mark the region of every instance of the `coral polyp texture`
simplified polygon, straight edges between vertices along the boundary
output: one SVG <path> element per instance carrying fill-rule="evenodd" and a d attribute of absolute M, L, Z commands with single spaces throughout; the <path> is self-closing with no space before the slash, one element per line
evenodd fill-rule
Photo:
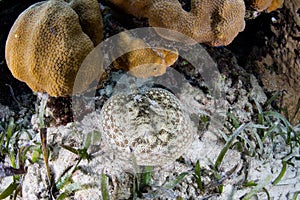
<path fill-rule="evenodd" d="M 99 6 L 97 0 L 73 0 L 68 3 L 62 0 L 50 0 L 48 1 L 40 2 L 33 5 L 20 14 L 9 33 L 6 44 L 6 62 L 14 77 L 27 83 L 32 90 L 38 92 L 46 92 L 52 96 L 62 96 L 72 94 L 74 81 L 77 73 L 84 59 L 101 40 L 103 25 Z M 82 80 L 91 80 L 95 73 L 96 67 L 92 67 L 91 70 L 86 72 Z M 77 90 L 83 90 L 91 83 L 82 81 L 81 88 Z"/>
<path fill-rule="evenodd" d="M 238 34 L 238 33 L 244 30 L 245 24 L 244 18 L 245 16 L 245 5 L 243 0 L 191 0 L 191 10 L 187 12 L 182 7 L 180 3 L 176 0 L 148 0 L 143 3 L 139 0 L 112 0 L 110 1 L 127 12 L 136 16 L 147 17 L 150 25 L 154 27 L 159 27 L 169 29 L 183 34 L 195 40 L 196 42 L 209 44 L 213 46 L 229 45 Z M 168 32 L 158 31 L 158 34 L 170 40 L 180 41 L 180 38 Z"/>
<path fill-rule="evenodd" d="M 101 111 L 101 128 L 103 132 L 105 140 L 112 148 L 119 159 L 131 162 L 135 159 L 138 165 L 153 166 L 160 166 L 171 162 L 180 157 L 189 146 L 193 139 L 194 131 L 191 120 L 186 115 L 180 102 L 175 95 L 164 89 L 156 88 L 152 88 L 141 92 L 134 92 L 130 94 L 121 93 L 113 96 L 106 102 Z"/>
<path fill-rule="evenodd" d="M 167 68 L 171 65 L 175 63 L 178 58 L 178 54 L 177 51 L 173 50 L 154 48 L 152 48 L 148 45 L 141 39 L 133 37 L 125 32 L 119 34 L 117 50 L 118 52 L 118 49 L 123 52 L 126 52 L 125 54 L 118 58 L 113 62 L 114 67 L 118 69 L 122 69 L 129 72 L 132 75 L 139 78 L 146 78 L 154 76 L 159 76 L 165 73 Z M 125 49 L 138 49 L 136 50 L 127 52 Z"/>

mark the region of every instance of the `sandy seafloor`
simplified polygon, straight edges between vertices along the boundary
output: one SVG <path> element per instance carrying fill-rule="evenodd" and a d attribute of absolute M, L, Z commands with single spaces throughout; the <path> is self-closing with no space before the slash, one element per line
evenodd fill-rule
<path fill-rule="evenodd" d="M 220 130 L 225 130 L 220 122 L 212 117 L 209 126 L 198 131 L 190 147 L 181 157 L 171 164 L 160 167 L 154 167 L 152 175 L 151 186 L 140 199 L 173 199 L 181 197 L 183 199 L 240 199 L 250 192 L 253 187 L 243 187 L 242 184 L 246 176 L 248 181 L 253 181 L 264 184 L 270 195 L 271 199 L 291 199 L 295 193 L 300 190 L 299 162 L 293 167 L 289 166 L 281 182 L 275 186 L 271 184 L 278 175 L 282 167 L 281 157 L 287 153 L 287 148 L 279 139 L 275 149 L 273 145 L 265 145 L 266 156 L 262 158 L 246 156 L 236 150 L 228 150 L 220 168 L 221 181 L 224 186 L 223 194 L 216 193 L 214 185 L 218 184 L 212 177 L 208 170 L 217 157 L 224 146 L 224 141 L 220 139 Z M 66 125 L 48 127 L 48 144 L 51 149 L 51 154 L 49 162 L 55 181 L 69 168 L 77 162 L 78 156 L 59 146 L 62 144 L 71 146 L 75 148 L 81 148 L 88 133 L 94 132 L 92 143 L 88 151 L 94 156 L 90 161 L 82 160 L 79 165 L 79 169 L 72 176 L 73 184 L 70 186 L 80 188 L 73 193 L 69 199 L 101 199 L 101 174 L 105 174 L 110 177 L 109 186 L 110 198 L 115 199 L 132 199 L 133 175 L 136 170 L 132 165 L 116 158 L 109 145 L 99 138 L 99 109 L 86 115 L 81 122 L 72 122 Z M 234 88 L 229 78 L 221 85 L 227 96 L 217 100 L 218 109 L 215 105 L 215 99 L 205 94 L 200 90 L 188 85 L 182 93 L 177 94 L 180 100 L 186 104 L 195 113 L 219 113 L 221 117 L 229 108 L 240 121 L 247 123 L 255 113 L 251 99 L 256 98 L 260 103 L 264 103 L 267 99 L 254 76 L 251 76 L 251 86 L 245 89 L 241 80 Z M 44 162 L 41 157 L 39 162 L 32 164 L 26 162 L 27 172 L 22 181 L 22 199 L 48 199 L 47 178 Z M 20 138 L 20 146 L 40 141 L 39 135 L 34 131 L 38 126 L 38 116 L 23 115 L 25 120 L 33 126 L 27 130 L 34 138 L 30 141 L 25 136 Z M 192 174 L 195 164 L 199 159 L 202 171 L 208 171 L 202 178 L 206 188 L 205 192 L 201 193 Z M 163 184 L 174 179 L 182 172 L 190 173 L 172 189 L 166 189 Z M 1 117 L 6 118 L 17 114 L 5 106 L 0 106 Z M 12 177 L 2 179 L 0 188 L 4 188 L 10 184 Z M 261 191 L 257 193 L 258 199 L 267 199 L 266 193 Z M 111 87 L 107 86 L 102 93 L 108 92 Z M 19 113 L 25 113 L 29 111 L 24 108 Z M 245 105 L 249 108 L 250 112 L 244 110 Z M 67 185 L 61 192 L 68 189 Z M 232 104 L 231 99 L 237 99 Z M 48 109 L 48 114 L 52 113 Z"/>

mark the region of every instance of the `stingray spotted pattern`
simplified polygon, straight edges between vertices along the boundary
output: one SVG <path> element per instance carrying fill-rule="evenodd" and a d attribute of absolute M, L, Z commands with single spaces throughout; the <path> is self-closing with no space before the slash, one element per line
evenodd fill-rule
<path fill-rule="evenodd" d="M 104 105 L 101 112 L 101 126 L 106 142 L 108 142 L 119 158 L 131 162 L 134 157 L 138 165 L 151 166 L 160 166 L 171 162 L 180 157 L 192 142 L 194 133 L 190 119 L 185 114 L 182 106 L 179 100 L 171 93 L 165 89 L 152 88 L 143 92 L 128 94 L 123 93 L 112 96 Z"/>

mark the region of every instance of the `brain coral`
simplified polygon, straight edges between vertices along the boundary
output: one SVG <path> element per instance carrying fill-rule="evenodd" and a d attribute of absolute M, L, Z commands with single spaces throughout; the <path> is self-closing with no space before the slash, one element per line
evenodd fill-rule
<path fill-rule="evenodd" d="M 277 9 L 282 7 L 284 0 L 251 0 L 249 1 L 251 8 L 252 6 L 255 10 L 260 11 L 267 10 L 265 11 L 270 12 Z"/>
<path fill-rule="evenodd" d="M 123 9 L 126 12 L 138 17 L 145 17 L 147 16 L 146 12 L 147 13 L 149 9 L 149 7 L 153 2 L 153 0 L 108 0 L 112 3 L 118 7 Z"/>
<path fill-rule="evenodd" d="M 143 5 L 141 4 L 139 0 L 131 0 L 127 1 L 123 0 L 112 0 L 113 3 L 122 8 L 129 13 L 138 16 L 147 17 L 151 26 L 165 28 L 180 32 L 188 36 L 201 43 L 207 43 L 214 46 L 227 45 L 236 37 L 239 32 L 243 31 L 245 24 L 244 18 L 245 14 L 245 5 L 243 0 L 191 0 L 191 9 L 189 12 L 185 11 L 177 0 L 159 0 L 145 1 Z M 158 31 L 158 33 L 165 38 L 173 40 L 178 40 L 175 36 L 170 36 L 168 32 L 167 33 Z M 131 8 L 130 5 L 136 5 L 136 8 Z"/>
<path fill-rule="evenodd" d="M 27 83 L 33 91 L 46 92 L 52 96 L 59 96 L 68 95 L 72 93 L 75 78 L 82 62 L 89 52 L 101 41 L 102 35 L 102 20 L 99 6 L 96 0 L 73 0 L 69 3 L 62 0 L 50 0 L 34 4 L 22 13 L 18 18 L 10 31 L 6 44 L 6 58 L 7 64 L 13 75 L 18 79 Z M 92 69 L 91 71 L 86 73 L 87 78 L 84 80 L 90 80 L 94 73 Z M 89 82 L 82 82 L 82 89 L 88 86 Z"/>
<path fill-rule="evenodd" d="M 271 6 L 272 2 L 272 0 L 250 0 L 250 4 L 252 8 L 253 7 L 255 10 L 260 11 L 266 10 L 267 8 Z"/>
<path fill-rule="evenodd" d="M 178 56 L 177 52 L 169 50 L 163 49 L 152 48 L 148 45 L 141 39 L 135 38 L 125 32 L 119 33 L 118 44 L 117 48 L 126 53 L 120 57 L 116 59 L 113 63 L 114 67 L 118 69 L 122 69 L 128 71 L 132 75 L 139 78 L 147 78 L 153 76 L 158 76 L 163 74 L 166 72 L 166 68 L 171 65 L 177 60 Z M 127 53 L 126 49 L 130 49 L 133 48 L 138 48 L 140 49 L 128 52 Z"/>
<path fill-rule="evenodd" d="M 271 5 L 267 8 L 267 12 L 270 12 L 275 10 L 279 8 L 282 8 L 284 1 L 285 0 L 273 0 Z"/>
<path fill-rule="evenodd" d="M 113 96 L 106 102 L 101 111 L 101 127 L 105 140 L 112 147 L 119 158 L 130 162 L 134 156 L 138 165 L 154 166 L 163 165 L 172 162 L 182 154 L 189 146 L 193 138 L 194 133 L 189 118 L 185 114 L 181 104 L 175 96 L 167 90 L 155 88 L 151 88 L 143 92 L 134 93 L 130 94 L 126 93 L 117 94 Z"/>

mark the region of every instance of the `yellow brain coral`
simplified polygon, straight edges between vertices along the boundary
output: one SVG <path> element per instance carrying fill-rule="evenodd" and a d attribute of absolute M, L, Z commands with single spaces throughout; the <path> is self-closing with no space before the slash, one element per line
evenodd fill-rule
<path fill-rule="evenodd" d="M 285 0 L 273 0 L 271 4 L 267 9 L 267 12 L 270 12 L 275 10 L 279 8 L 282 8 L 284 1 Z"/>
<path fill-rule="evenodd" d="M 250 6 L 256 10 L 258 11 L 262 11 L 267 10 L 265 11 L 270 12 L 277 9 L 282 7 L 284 0 L 250 0 Z"/>
<path fill-rule="evenodd" d="M 94 46 L 98 45 L 101 42 L 103 29 L 102 19 L 99 6 L 96 0 L 72 0 L 69 4 L 72 9 L 76 12 L 79 17 L 81 27 L 84 33 L 86 33 L 94 43 Z"/>
<path fill-rule="evenodd" d="M 250 2 L 251 8 L 252 6 L 255 10 L 260 11 L 262 11 L 266 9 L 270 6 L 271 6 L 272 2 L 272 0 L 251 0 Z"/>
<path fill-rule="evenodd" d="M 20 15 L 14 24 L 7 39 L 5 53 L 7 64 L 13 75 L 18 79 L 27 83 L 33 91 L 46 92 L 52 96 L 62 96 L 72 94 L 74 80 L 82 62 L 91 50 L 101 41 L 102 35 L 102 20 L 99 6 L 96 0 L 73 0 L 69 3 L 62 0 L 49 0 L 51 1 L 37 3 L 31 6 Z M 87 76 L 86 80 L 90 80 L 93 75 L 92 69 L 91 72 L 84 74 Z M 83 87 L 88 86 L 89 82 L 82 82 Z"/>
<path fill-rule="evenodd" d="M 114 67 L 118 69 L 122 69 L 127 71 L 134 76 L 140 78 L 147 78 L 153 76 L 157 76 L 161 75 L 165 73 L 167 68 L 171 65 L 177 60 L 178 56 L 177 52 L 165 49 L 152 48 L 148 45 L 141 39 L 137 39 L 126 33 L 124 32 L 119 34 L 118 43 L 118 49 L 126 53 L 118 58 L 113 62 Z M 131 49 L 131 47 L 139 49 L 129 52 L 125 49 Z"/>
<path fill-rule="evenodd" d="M 140 17 L 146 17 L 150 6 L 153 2 L 153 0 L 108 0 L 118 7 L 123 9 L 126 12 L 135 16 Z"/>
<path fill-rule="evenodd" d="M 245 13 L 245 5 L 243 0 L 191 0 L 191 9 L 189 12 L 185 11 L 177 0 L 159 0 L 145 1 L 144 5 L 141 4 L 139 0 L 131 0 L 127 1 L 123 0 L 110 0 L 118 6 L 124 8 L 129 13 L 138 16 L 147 17 L 151 26 L 165 28 L 180 32 L 188 36 L 201 43 L 207 43 L 214 46 L 228 45 L 236 37 L 238 33 L 244 30 L 245 23 L 244 19 Z M 180 40 L 175 35 L 170 36 L 169 32 L 158 32 L 160 35 L 168 39 L 175 40 Z M 131 5 L 135 5 L 135 8 L 129 8 Z"/>

